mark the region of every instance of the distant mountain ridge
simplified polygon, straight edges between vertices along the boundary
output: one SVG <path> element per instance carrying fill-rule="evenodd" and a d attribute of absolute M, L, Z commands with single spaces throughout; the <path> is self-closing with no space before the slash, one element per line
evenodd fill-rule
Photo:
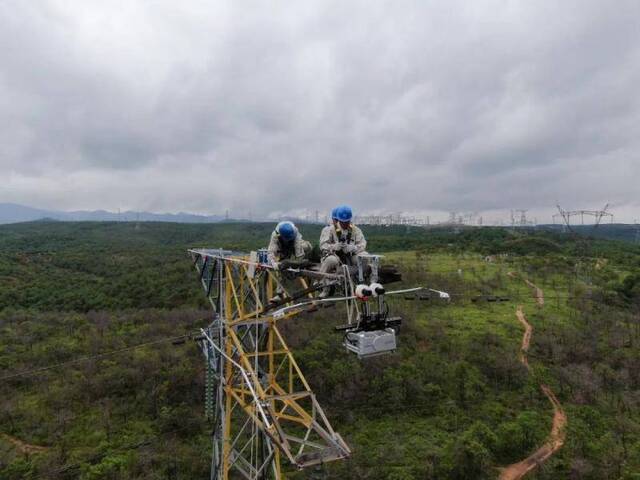
<path fill-rule="evenodd" d="M 111 212 L 103 210 L 89 211 L 61 211 L 40 209 L 12 203 L 0 203 L 0 224 L 27 222 L 45 219 L 63 221 L 146 221 L 188 223 L 213 223 L 223 221 L 225 217 L 218 215 L 199 215 L 182 212 L 175 214 L 131 211 L 119 212 Z"/>

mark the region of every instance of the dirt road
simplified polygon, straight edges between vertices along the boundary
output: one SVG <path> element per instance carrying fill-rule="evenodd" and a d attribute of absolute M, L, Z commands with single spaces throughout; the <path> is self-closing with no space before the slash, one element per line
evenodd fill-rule
<path fill-rule="evenodd" d="M 554 416 L 551 431 L 544 444 L 533 453 L 523 460 L 505 467 L 502 471 L 499 478 L 501 480 L 518 480 L 524 477 L 528 473 L 544 462 L 552 455 L 563 446 L 565 439 L 565 432 L 564 428 L 567 422 L 567 417 L 559 401 L 551 389 L 546 384 L 541 384 L 540 388 L 553 406 Z M 533 328 L 528 322 L 524 314 L 521 304 L 517 309 L 516 314 L 518 319 L 525 329 L 523 336 L 521 345 L 520 360 L 530 372 L 531 369 L 529 365 L 527 356 L 533 332 Z M 543 291 L 534 284 L 525 279 L 525 283 L 531 287 L 534 291 L 538 306 L 542 307 L 544 304 L 544 298 Z M 515 278 L 514 273 L 510 271 L 508 275 Z"/>
<path fill-rule="evenodd" d="M 0 437 L 10 443 L 19 451 L 24 454 L 40 453 L 48 450 L 48 447 L 39 446 L 35 445 L 28 444 L 19 439 L 4 433 L 1 433 Z"/>
<path fill-rule="evenodd" d="M 532 326 L 527 321 L 521 306 L 518 306 L 516 313 L 518 319 L 525 329 L 523 336 L 521 345 L 521 349 L 519 357 L 520 361 L 524 364 L 528 371 L 530 368 L 528 362 L 527 353 L 529 348 L 533 330 Z"/>
<path fill-rule="evenodd" d="M 538 287 L 527 279 L 523 279 L 526 284 L 533 290 L 533 296 L 536 300 L 536 304 L 540 307 L 544 307 L 544 295 L 543 290 Z M 518 274 L 512 271 L 511 271 L 506 274 L 510 277 L 514 279 L 519 278 Z"/>
<path fill-rule="evenodd" d="M 544 306 L 544 295 L 542 289 L 541 289 L 527 279 L 524 279 L 524 281 L 527 285 L 533 289 L 534 293 L 534 297 L 536 300 L 537 305 L 541 307 Z"/>

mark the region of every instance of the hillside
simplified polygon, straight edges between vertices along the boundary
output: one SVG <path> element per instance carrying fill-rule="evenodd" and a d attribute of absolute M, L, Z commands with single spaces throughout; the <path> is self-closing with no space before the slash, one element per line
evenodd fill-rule
<path fill-rule="evenodd" d="M 598 226 L 588 225 L 572 225 L 571 228 L 574 234 L 590 237 L 602 239 L 618 240 L 636 243 L 640 242 L 640 226 L 633 224 L 611 224 L 605 223 Z M 548 231 L 559 233 L 567 230 L 561 225 L 542 225 L 537 228 Z"/>
<path fill-rule="evenodd" d="M 108 221 L 115 222 L 119 221 L 128 222 L 148 221 L 163 222 L 194 223 L 209 223 L 222 221 L 225 217 L 217 215 L 200 215 L 181 212 L 176 214 L 166 213 L 155 213 L 143 211 L 132 211 L 112 212 L 103 210 L 85 211 L 70 211 L 48 210 L 10 203 L 0 203 L 0 224 L 6 224 L 35 221 L 45 219 L 61 221 L 86 221 L 103 222 Z"/>
<path fill-rule="evenodd" d="M 521 461 L 545 443 L 555 413 L 539 384 L 553 391 L 567 416 L 565 444 L 527 478 L 634 479 L 640 474 L 640 250 L 629 243 L 579 238 L 552 232 L 488 228 L 463 230 L 365 227 L 370 252 L 385 253 L 385 261 L 397 265 L 404 274 L 403 286 L 429 285 L 452 293 L 451 304 L 402 297 L 390 300 L 391 307 L 405 318 L 396 354 L 360 362 L 345 352 L 331 327 L 343 321 L 340 309 L 326 309 L 280 326 L 330 419 L 355 452 L 351 460 L 327 465 L 322 471 L 289 472 L 288 478 L 375 479 L 469 479 L 498 478 L 501 467 Z M 0 226 L 0 479 L 46 478 L 85 479 L 208 478 L 210 455 L 209 427 L 204 417 L 204 363 L 193 341 L 174 345 L 173 340 L 207 324 L 211 316 L 185 249 L 210 245 L 246 251 L 265 246 L 273 224 L 69 223 L 33 223 Z M 533 328 L 526 369 L 519 355 L 524 331 L 518 311 Z M 317 240 L 319 226 L 302 226 L 305 238 Z M 542 307 L 525 279 L 545 292 Z"/>

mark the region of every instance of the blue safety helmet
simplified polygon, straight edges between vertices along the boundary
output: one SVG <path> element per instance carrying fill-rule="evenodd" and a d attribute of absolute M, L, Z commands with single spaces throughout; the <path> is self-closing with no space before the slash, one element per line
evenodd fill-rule
<path fill-rule="evenodd" d="M 332 220 L 337 220 L 337 212 L 339 207 L 334 207 L 331 212 L 331 216 Z"/>
<path fill-rule="evenodd" d="M 353 215 L 351 207 L 347 205 L 341 205 L 341 206 L 337 208 L 336 215 L 338 221 L 343 222 L 350 222 L 352 219 Z"/>
<path fill-rule="evenodd" d="M 275 231 L 283 240 L 288 241 L 295 239 L 296 233 L 296 227 L 292 222 L 288 221 L 284 221 L 277 224 Z"/>

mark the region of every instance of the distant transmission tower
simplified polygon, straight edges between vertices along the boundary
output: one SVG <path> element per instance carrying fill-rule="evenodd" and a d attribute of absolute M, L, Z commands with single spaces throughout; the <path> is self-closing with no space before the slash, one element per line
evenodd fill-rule
<path fill-rule="evenodd" d="M 526 226 L 528 222 L 527 221 L 526 212 L 528 211 L 525 209 L 517 209 L 516 211 L 519 215 L 519 225 L 522 226 Z"/>
<path fill-rule="evenodd" d="M 613 223 L 614 215 L 607 211 L 610 204 L 606 204 L 602 210 L 577 210 L 571 211 L 563 210 L 559 204 L 557 204 L 558 214 L 553 215 L 554 224 L 557 218 L 561 218 L 568 230 L 572 230 L 571 225 L 571 217 L 580 217 L 581 225 L 584 225 L 584 217 L 589 216 L 594 217 L 594 221 L 593 225 L 595 229 L 600 225 L 601 221 L 604 217 L 609 217 L 612 224 Z"/>
<path fill-rule="evenodd" d="M 197 339 L 206 359 L 207 376 L 206 411 L 213 420 L 213 448 L 210 480 L 229 480 L 239 478 L 250 480 L 280 480 L 284 478 L 281 466 L 282 457 L 299 469 L 349 457 L 351 451 L 339 434 L 334 431 L 278 328 L 276 323 L 297 315 L 295 311 L 274 316 L 273 304 L 268 304 L 281 282 L 272 269 L 257 268 L 259 255 L 244 256 L 221 250 L 189 250 L 190 254 L 214 311 L 214 318 L 210 326 L 201 330 L 201 336 Z M 305 298 L 311 290 L 304 279 L 299 278 Z"/>
<path fill-rule="evenodd" d="M 557 203 L 558 214 L 553 215 L 553 220 L 555 224 L 557 218 L 561 218 L 563 222 L 565 232 L 569 232 L 576 237 L 576 242 L 577 260 L 575 264 L 576 272 L 576 276 L 588 285 L 592 285 L 593 269 L 593 264 L 592 260 L 593 252 L 592 245 L 588 237 L 579 234 L 572 228 L 571 217 L 580 217 L 580 225 L 584 225 L 584 216 L 590 216 L 594 217 L 593 229 L 596 229 L 600 224 L 603 217 L 610 217 L 612 224 L 614 215 L 607 211 L 609 204 L 606 204 L 602 210 L 575 210 L 571 211 L 565 210 Z"/>
<path fill-rule="evenodd" d="M 530 223 L 526 215 L 527 209 L 511 209 L 510 214 L 511 224 L 512 228 L 519 227 L 524 227 L 530 225 Z"/>

